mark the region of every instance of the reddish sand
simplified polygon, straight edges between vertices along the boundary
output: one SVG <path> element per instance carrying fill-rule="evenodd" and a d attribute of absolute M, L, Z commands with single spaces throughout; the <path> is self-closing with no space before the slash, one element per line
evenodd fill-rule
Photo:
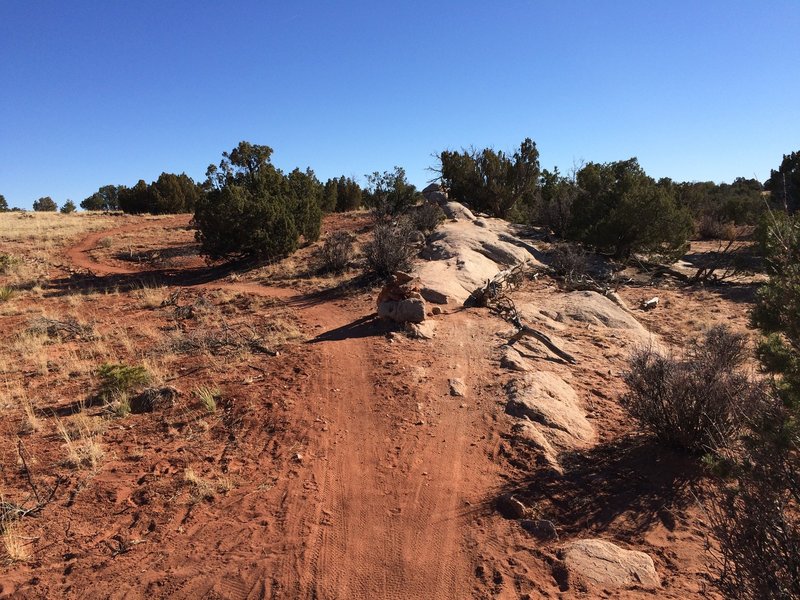
<path fill-rule="evenodd" d="M 69 474 L 56 498 L 38 517 L 25 519 L 24 532 L 35 539 L 33 559 L 12 565 L 0 578 L 0 595 L 24 598 L 310 598 L 374 599 L 530 598 L 563 596 L 550 570 L 560 542 L 540 543 L 497 514 L 492 502 L 509 488 L 551 510 L 564 539 L 600 535 L 652 554 L 666 587 L 655 596 L 674 598 L 707 596 L 709 588 L 701 517 L 688 500 L 668 505 L 682 490 L 659 496 L 679 462 L 668 457 L 658 464 L 623 439 L 632 429 L 615 400 L 622 389 L 617 374 L 624 365 L 625 353 L 576 329 L 569 338 L 582 349 L 575 385 L 588 405 L 605 450 L 574 457 L 576 472 L 556 482 L 536 479 L 531 457 L 508 440 L 510 421 L 504 412 L 503 385 L 514 375 L 499 369 L 497 350 L 508 325 L 480 310 L 463 310 L 435 317 L 436 337 L 428 341 L 411 340 L 372 318 L 373 300 L 363 290 L 349 296 L 302 294 L 294 290 L 198 275 L 167 270 L 155 271 L 93 256 L 100 239 L 140 231 L 153 236 L 153 228 L 187 225 L 186 216 L 154 223 L 145 221 L 91 234 L 65 252 L 74 268 L 91 272 L 97 279 L 160 277 L 166 285 L 193 293 L 219 290 L 279 300 L 295 313 L 307 342 L 288 346 L 277 357 L 253 355 L 234 361 L 214 379 L 226 396 L 218 418 L 199 420 L 179 410 L 131 416 L 103 434 L 108 456 L 93 475 Z M 686 324 L 685 308 L 700 319 L 703 304 L 668 291 L 669 304 L 642 318 L 668 337 L 692 334 L 694 323 Z M 229 477 L 234 487 L 210 501 L 188 502 L 184 474 L 189 465 L 201 475 Z M 131 328 L 144 324 L 127 316 L 125 295 L 103 301 L 105 316 Z M 715 296 L 715 316 L 742 324 L 747 320 L 741 304 Z M 190 374 L 199 367 L 192 358 L 177 375 L 177 385 L 191 390 Z M 462 398 L 449 395 L 449 378 L 463 378 L 469 392 Z M 655 597 L 652 592 L 635 589 L 605 594 L 614 597 Z M 659 471 L 656 480 L 630 482 L 639 469 Z M 527 299 L 557 291 L 534 286 Z M 626 292 L 629 301 L 649 291 Z M 566 596 L 590 597 L 573 588 Z M 13 476 L 14 484 L 24 489 L 24 478 Z M 51 477 L 66 469 L 52 464 Z M 37 441 L 30 437 L 26 442 L 35 453 Z"/>

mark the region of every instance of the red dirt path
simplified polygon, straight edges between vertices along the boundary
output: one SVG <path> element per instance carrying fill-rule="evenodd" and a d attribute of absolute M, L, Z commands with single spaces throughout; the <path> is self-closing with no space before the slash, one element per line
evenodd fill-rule
<path fill-rule="evenodd" d="M 275 486 L 267 491 L 245 483 L 202 515 L 197 508 L 192 517 L 197 523 L 162 540 L 160 548 L 142 546 L 97 573 L 92 584 L 73 581 L 70 590 L 79 597 L 264 598 L 466 598 L 473 594 L 475 558 L 466 545 L 473 506 L 480 504 L 499 483 L 497 469 L 488 456 L 498 441 L 486 440 L 487 420 L 478 391 L 468 403 L 448 395 L 447 377 L 462 376 L 478 390 L 480 368 L 475 368 L 486 352 L 486 343 L 465 314 L 440 320 L 437 340 L 429 342 L 400 341 L 392 346 L 383 336 L 345 337 L 304 346 L 309 372 L 303 395 L 294 400 L 286 418 L 285 442 L 295 441 L 303 449 L 281 465 L 287 472 L 277 473 Z M 297 303 L 300 319 L 322 333 L 343 327 L 363 317 L 370 305 L 363 302 Z M 173 222 L 159 221 L 93 233 L 65 253 L 74 265 L 98 275 L 136 275 L 136 269 L 99 263 L 88 254 L 105 237 L 152 226 L 163 227 Z M 299 300 L 292 290 L 240 283 L 215 282 L 196 286 L 292 300 Z M 262 455 L 269 440 L 249 441 L 254 454 L 243 459 L 243 470 L 275 469 L 275 458 Z M 412 374 L 406 367 L 445 350 L 447 354 Z M 399 362 L 397 345 L 402 344 L 405 357 Z"/>

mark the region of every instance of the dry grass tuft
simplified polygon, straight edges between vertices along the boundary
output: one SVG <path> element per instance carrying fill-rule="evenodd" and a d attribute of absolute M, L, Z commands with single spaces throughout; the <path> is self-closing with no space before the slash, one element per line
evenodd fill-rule
<path fill-rule="evenodd" d="M 65 464 L 73 468 L 85 468 L 96 469 L 102 460 L 105 454 L 100 444 L 96 438 L 96 434 L 88 428 L 85 428 L 78 425 L 77 431 L 70 431 L 63 421 L 57 419 L 56 423 L 58 431 L 64 442 L 66 453 Z"/>
<path fill-rule="evenodd" d="M 10 563 L 24 562 L 28 560 L 30 556 L 16 525 L 8 523 L 1 523 L 0 527 L 2 530 L 2 539 L 6 560 Z"/>
<path fill-rule="evenodd" d="M 136 296 L 140 301 L 139 306 L 146 309 L 152 309 L 159 308 L 167 298 L 167 289 L 161 286 L 155 287 L 144 286 L 136 291 Z"/>
<path fill-rule="evenodd" d="M 194 394 L 197 396 L 201 403 L 208 413 L 215 413 L 217 409 L 217 402 L 221 395 L 220 389 L 203 385 L 194 390 Z"/>
<path fill-rule="evenodd" d="M 191 500 L 196 503 L 205 500 L 212 501 L 218 493 L 226 494 L 234 487 L 232 481 L 227 477 L 221 477 L 216 479 L 216 481 L 199 476 L 192 468 L 186 468 L 184 475 L 184 482 L 191 486 L 192 490 L 192 495 Z"/>

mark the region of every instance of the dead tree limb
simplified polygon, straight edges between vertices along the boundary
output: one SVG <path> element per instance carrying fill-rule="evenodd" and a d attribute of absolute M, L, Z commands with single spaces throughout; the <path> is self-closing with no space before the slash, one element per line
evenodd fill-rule
<path fill-rule="evenodd" d="M 532 337 L 540 342 L 558 357 L 571 364 L 577 364 L 577 359 L 557 346 L 547 335 L 523 323 L 514 302 L 506 292 L 518 286 L 524 277 L 525 264 L 520 264 L 500 272 L 483 286 L 474 292 L 471 297 L 477 305 L 487 307 L 493 312 L 516 327 L 517 331 L 508 342 L 510 346 L 526 335 Z"/>
<path fill-rule="evenodd" d="M 561 359 L 571 364 L 577 364 L 577 359 L 554 344 L 548 336 L 541 332 L 530 327 L 520 323 L 521 326 L 516 334 L 509 340 L 508 345 L 512 345 L 523 337 L 528 336 L 532 337 L 538 340 Z"/>

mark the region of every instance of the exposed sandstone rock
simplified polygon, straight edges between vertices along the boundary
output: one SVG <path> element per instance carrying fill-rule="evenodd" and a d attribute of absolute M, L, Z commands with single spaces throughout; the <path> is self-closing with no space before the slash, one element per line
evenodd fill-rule
<path fill-rule="evenodd" d="M 398 323 L 404 323 L 408 322 L 415 323 L 421 323 L 425 318 L 425 314 L 426 310 L 424 301 L 421 299 L 412 298 L 404 300 L 385 301 L 379 304 L 377 312 L 378 316 Z"/>
<path fill-rule="evenodd" d="M 426 308 L 425 303 L 416 285 L 414 285 L 415 279 L 412 275 L 402 272 L 396 272 L 381 291 L 377 299 L 377 316 L 399 323 L 420 323 L 425 320 Z"/>
<path fill-rule="evenodd" d="M 597 539 L 585 539 L 569 543 L 560 551 L 570 586 L 573 581 L 579 581 L 587 585 L 610 589 L 634 586 L 653 588 L 659 587 L 660 581 L 651 557 L 643 552 L 626 550 L 608 541 Z"/>
<path fill-rule="evenodd" d="M 540 430 L 553 442 L 569 447 L 580 446 L 594 440 L 595 433 L 579 403 L 577 395 L 573 388 L 556 373 L 547 371 L 540 371 L 526 375 L 524 379 L 513 382 L 509 388 L 509 398 L 506 408 L 507 413 L 520 418 L 526 418 L 542 426 Z"/>
<path fill-rule="evenodd" d="M 516 236 L 514 227 L 504 220 L 491 218 L 477 218 L 466 208 L 456 202 L 449 202 L 442 208 L 452 220 L 441 225 L 429 238 L 421 256 L 428 261 L 417 265 L 416 272 L 420 279 L 420 287 L 425 298 L 432 302 L 444 300 L 460 303 L 465 302 L 473 291 L 482 286 L 500 271 L 518 263 L 541 264 L 538 259 L 542 256 L 535 247 Z M 438 293 L 439 299 L 433 299 Z"/>
<path fill-rule="evenodd" d="M 500 363 L 501 367 L 510 370 L 520 372 L 528 372 L 533 371 L 535 367 L 531 361 L 520 354 L 513 346 L 503 345 Z"/>

